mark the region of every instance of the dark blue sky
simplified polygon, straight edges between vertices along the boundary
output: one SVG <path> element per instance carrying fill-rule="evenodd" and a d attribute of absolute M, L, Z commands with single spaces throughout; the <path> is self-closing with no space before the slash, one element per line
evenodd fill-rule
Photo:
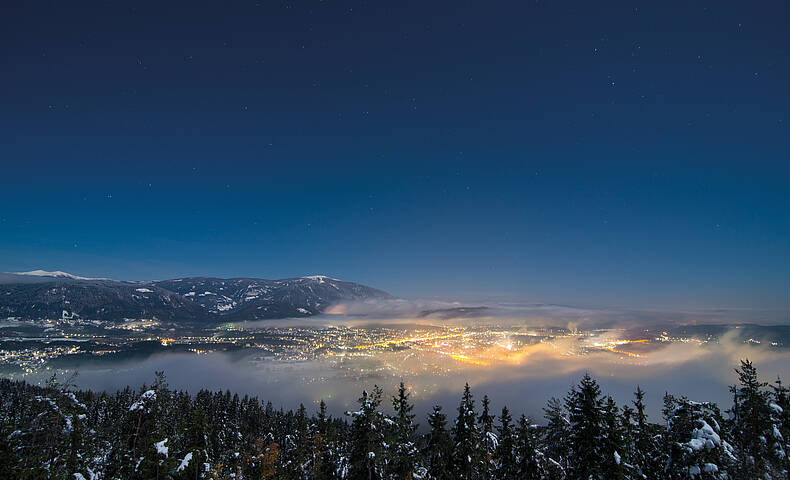
<path fill-rule="evenodd" d="M 126 280 L 196 275 L 282 277 L 321 273 L 376 286 L 402 296 L 497 296 L 549 302 L 675 307 L 790 308 L 790 154 L 788 129 L 790 40 L 785 25 L 790 12 L 787 2 L 228 2 L 31 2 L 0 6 L 0 270 L 59 269 Z"/>

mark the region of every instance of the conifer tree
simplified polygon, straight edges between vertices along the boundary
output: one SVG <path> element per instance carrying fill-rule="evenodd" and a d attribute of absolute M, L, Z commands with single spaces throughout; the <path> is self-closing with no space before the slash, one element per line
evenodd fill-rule
<path fill-rule="evenodd" d="M 285 437 L 284 450 L 282 457 L 284 464 L 282 470 L 284 479 L 305 480 L 309 477 L 311 455 L 309 426 L 304 405 L 300 404 L 299 408 L 296 413 L 293 419 L 293 430 Z"/>
<path fill-rule="evenodd" d="M 452 440 L 447 429 L 447 421 L 446 416 L 441 412 L 442 406 L 435 406 L 427 421 L 430 428 L 423 453 L 428 470 L 429 478 L 437 480 L 450 480 L 455 478 L 452 473 L 452 453 L 453 447 Z"/>
<path fill-rule="evenodd" d="M 71 425 L 70 425 L 68 450 L 66 460 L 66 471 L 70 473 L 76 473 L 84 470 L 83 458 L 87 458 L 83 443 L 85 439 L 81 420 L 79 415 L 69 416 Z"/>
<path fill-rule="evenodd" d="M 207 445 L 208 429 L 209 420 L 204 408 L 200 403 L 196 402 L 191 409 L 191 413 L 184 440 L 184 444 L 186 448 L 186 454 L 191 454 L 189 461 L 183 468 L 180 478 L 187 479 L 199 478 L 203 464 L 209 462 Z"/>
<path fill-rule="evenodd" d="M 417 427 L 413 422 L 415 415 L 411 413 L 413 407 L 408 400 L 410 395 L 402 380 L 399 385 L 397 396 L 392 397 L 392 402 L 395 413 L 394 420 L 394 446 L 387 450 L 389 458 L 389 472 L 396 479 L 410 479 L 417 466 L 416 454 L 418 453 L 414 437 Z"/>
<path fill-rule="evenodd" d="M 9 441 L 9 437 L 12 433 L 9 429 L 10 426 L 2 425 L 0 428 L 0 478 L 15 478 L 16 474 L 14 466 L 16 458 L 15 459 L 14 451 Z"/>
<path fill-rule="evenodd" d="M 635 394 L 635 400 L 633 400 L 634 409 L 634 426 L 632 434 L 632 441 L 633 447 L 631 455 L 631 461 L 638 473 L 648 478 L 658 478 L 660 473 L 663 469 L 663 465 L 661 461 L 661 445 L 655 440 L 660 437 L 654 425 L 649 424 L 646 413 L 646 406 L 644 402 L 644 391 L 638 385 Z"/>
<path fill-rule="evenodd" d="M 599 385 L 587 372 L 576 388 L 572 388 L 565 400 L 569 421 L 569 437 L 573 462 L 569 464 L 569 472 L 573 477 L 582 479 L 595 478 L 600 478 L 602 471 L 602 459 L 605 454 L 602 450 L 602 410 L 601 391 Z"/>
<path fill-rule="evenodd" d="M 548 463 L 552 465 L 549 469 L 551 471 L 561 470 L 558 476 L 564 476 L 568 468 L 567 460 L 570 453 L 569 436 L 569 431 L 570 423 L 561 400 L 553 397 L 547 402 L 547 406 L 544 410 L 544 417 L 547 423 L 544 440 L 544 448 Z"/>
<path fill-rule="evenodd" d="M 476 423 L 474 402 L 468 382 L 464 388 L 461 402 L 458 408 L 458 415 L 452 431 L 453 435 L 453 471 L 455 478 L 466 480 L 476 479 L 476 474 L 479 469 L 480 449 L 479 434 Z"/>
<path fill-rule="evenodd" d="M 757 370 L 747 358 L 741 362 L 741 369 L 735 369 L 739 380 L 739 385 L 730 387 L 734 398 L 732 412 L 735 443 L 735 447 L 739 455 L 738 473 L 745 478 L 762 478 L 767 475 L 774 476 L 778 470 L 783 470 L 782 461 L 785 457 L 784 442 L 778 429 L 779 418 L 775 418 L 775 411 L 771 410 L 769 393 L 766 389 L 767 383 L 759 382 Z"/>
<path fill-rule="evenodd" d="M 351 430 L 351 438 L 348 479 L 353 480 L 374 480 L 383 478 L 384 434 L 381 419 L 378 410 L 381 401 L 382 391 L 377 385 L 369 395 L 365 390 L 359 400 L 360 410 L 350 414 L 353 418 Z"/>
<path fill-rule="evenodd" d="M 602 438 L 600 450 L 602 454 L 601 463 L 601 477 L 606 479 L 615 480 L 625 480 L 627 471 L 623 461 L 623 457 L 625 450 L 625 444 L 624 433 L 622 427 L 622 420 L 619 414 L 619 410 L 612 397 L 608 396 L 603 404 L 602 417 Z"/>
<path fill-rule="evenodd" d="M 517 478 L 523 480 L 538 480 L 544 477 L 544 473 L 539 460 L 540 454 L 538 450 L 538 439 L 535 430 L 523 414 L 518 421 L 516 444 L 517 474 Z"/>
<path fill-rule="evenodd" d="M 731 445 L 728 441 L 722 428 L 723 420 L 716 404 L 691 401 L 684 397 L 678 399 L 670 395 L 665 395 L 665 405 L 664 409 L 667 425 L 665 434 L 666 456 L 667 460 L 663 474 L 664 479 L 684 479 L 692 477 L 700 480 L 709 479 L 727 479 L 732 471 L 736 459 Z M 734 478 L 745 478 L 738 476 Z"/>
<path fill-rule="evenodd" d="M 482 464 L 479 467 L 479 477 L 483 480 L 490 480 L 493 476 L 495 468 L 493 457 L 499 440 L 494 432 L 494 417 L 490 412 L 490 401 L 488 396 L 484 395 L 481 405 L 482 409 L 481 414 L 478 418 L 478 422 L 481 440 L 481 451 L 479 452 Z"/>
<path fill-rule="evenodd" d="M 167 436 L 165 419 L 170 397 L 170 392 L 163 372 L 159 371 L 155 373 L 155 382 L 149 390 L 143 385 L 144 390 L 140 395 L 135 403 L 130 407 L 129 412 L 135 420 L 134 430 L 131 437 L 131 462 L 133 462 L 133 473 L 128 474 L 128 478 L 156 478 L 169 471 L 173 463 L 168 453 L 172 447 L 172 440 Z"/>
<path fill-rule="evenodd" d="M 620 425 L 620 429 L 622 436 L 622 451 L 621 455 L 625 461 L 629 463 L 632 468 L 634 464 L 635 448 L 635 426 L 634 422 L 635 418 L 635 411 L 630 405 L 626 404 L 622 407 L 619 419 Z"/>
<path fill-rule="evenodd" d="M 332 437 L 331 423 L 327 413 L 327 406 L 323 399 L 321 399 L 312 438 L 313 454 L 313 462 L 312 477 L 318 480 L 331 480 L 336 478 L 336 454 Z"/>
<path fill-rule="evenodd" d="M 512 418 L 506 406 L 502 410 L 500 416 L 500 424 L 497 428 L 498 434 L 498 443 L 496 447 L 494 456 L 495 472 L 495 477 L 499 480 L 512 480 L 517 478 L 518 471 L 515 453 L 515 433 Z"/>
<path fill-rule="evenodd" d="M 777 451 L 777 457 L 779 457 L 780 473 L 786 477 L 790 476 L 790 393 L 787 388 L 782 383 L 781 379 L 779 378 L 771 385 L 772 393 L 770 406 L 777 423 L 777 427 L 782 440 L 782 444 L 784 452 L 784 457 L 782 458 L 781 452 Z"/>
<path fill-rule="evenodd" d="M 554 398 L 546 407 L 547 428 L 532 426 L 523 415 L 514 426 L 510 412 L 504 407 L 495 428 L 487 399 L 482 400 L 482 413 L 476 417 L 471 391 L 466 386 L 452 434 L 447 429 L 447 419 L 438 405 L 428 417 L 429 433 L 418 437 L 408 390 L 402 384 L 393 399 L 394 415 L 386 417 L 379 411 L 381 390 L 361 396 L 359 412 L 350 413 L 352 422 L 328 417 L 323 401 L 317 413 L 309 418 L 303 405 L 295 411 L 276 410 L 255 398 L 239 399 L 228 392 L 199 391 L 195 396 L 169 390 L 162 376 L 158 376 L 153 386 L 101 395 L 68 391 L 54 381 L 43 387 L 0 379 L 0 471 L 2 477 L 26 480 L 100 478 L 192 480 L 230 478 L 244 479 L 257 478 L 292 480 L 378 479 L 482 479 L 486 472 L 482 432 L 496 430 L 492 475 L 494 479 L 554 480 L 647 479 L 688 480 L 779 479 L 788 477 L 785 456 L 789 391 L 778 380 L 770 389 L 759 381 L 755 367 L 745 360 L 737 370 L 740 382 L 733 388 L 732 421 L 724 421 L 717 405 L 664 395 L 664 427 L 648 422 L 643 391 L 638 386 L 632 407 L 619 408 L 610 397 L 602 396 L 596 382 L 587 376 L 567 394 L 565 406 Z M 758 426 L 760 462 L 753 461 L 754 424 Z M 590 452 L 599 455 L 590 461 Z M 466 452 L 465 462 L 458 452 Z"/>

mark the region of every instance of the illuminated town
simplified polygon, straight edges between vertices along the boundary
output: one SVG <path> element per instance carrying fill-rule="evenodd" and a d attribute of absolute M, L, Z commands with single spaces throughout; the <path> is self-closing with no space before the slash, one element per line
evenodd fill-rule
<path fill-rule="evenodd" d="M 611 362 L 639 365 L 648 360 L 652 351 L 672 343 L 692 343 L 702 348 L 709 343 L 718 341 L 718 337 L 703 328 L 690 332 L 681 328 L 662 330 L 642 330 L 608 329 L 577 330 L 555 327 L 531 327 L 419 325 L 399 324 L 388 326 L 248 327 L 238 324 L 227 324 L 213 329 L 179 330 L 161 327 L 155 320 L 129 320 L 120 324 L 105 324 L 93 321 L 66 319 L 27 322 L 8 319 L 0 330 L 0 368 L 6 376 L 21 377 L 49 370 L 64 371 L 89 368 L 102 362 L 117 362 L 133 358 L 138 360 L 155 354 L 170 353 L 198 355 L 216 353 L 227 353 L 246 360 L 262 370 L 281 364 L 295 365 L 299 362 L 321 362 L 336 372 L 357 377 L 372 375 L 441 375 L 462 369 L 483 368 L 527 363 L 532 355 L 549 352 L 556 357 L 571 357 L 595 354 L 606 355 Z M 747 337 L 742 341 L 752 346 L 764 343 L 772 348 L 783 348 L 783 341 Z"/>

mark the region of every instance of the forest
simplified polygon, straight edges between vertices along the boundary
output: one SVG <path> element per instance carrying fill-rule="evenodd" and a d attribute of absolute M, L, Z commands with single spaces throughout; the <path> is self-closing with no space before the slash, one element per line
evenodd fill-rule
<path fill-rule="evenodd" d="M 301 405 L 287 412 L 255 397 L 203 390 L 193 395 L 169 388 L 164 372 L 157 372 L 152 384 L 111 393 L 77 390 L 69 379 L 58 381 L 54 375 L 44 387 L 6 379 L 0 380 L 0 478 L 84 480 L 139 479 L 310 479 L 386 480 L 404 479 L 469 480 L 554 479 L 787 479 L 790 466 L 787 458 L 790 423 L 790 394 L 779 378 L 770 383 L 761 381 L 755 365 L 744 359 L 735 370 L 738 382 L 730 387 L 732 402 L 723 412 L 718 405 L 665 394 L 661 419 L 647 418 L 643 390 L 638 386 L 628 404 L 618 405 L 588 373 L 562 398 L 548 399 L 541 418 L 514 417 L 507 407 L 492 412 L 489 397 L 475 398 L 468 384 L 463 387 L 458 405 L 451 411 L 435 405 L 421 428 L 415 416 L 409 390 L 401 381 L 396 395 L 385 399 L 379 386 L 361 393 L 356 410 L 339 417 L 330 416 L 323 400 L 314 412 Z"/>

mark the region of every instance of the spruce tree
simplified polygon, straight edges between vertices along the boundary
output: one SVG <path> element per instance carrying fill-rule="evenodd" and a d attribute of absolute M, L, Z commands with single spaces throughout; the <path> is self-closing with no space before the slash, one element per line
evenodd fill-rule
<path fill-rule="evenodd" d="M 129 478 L 158 478 L 161 474 L 168 472 L 173 462 L 169 455 L 170 448 L 172 448 L 172 441 L 167 435 L 167 409 L 170 398 L 170 392 L 163 372 L 156 372 L 155 382 L 149 390 L 143 385 L 143 390 L 134 404 L 129 407 L 129 413 L 133 419 L 133 431 L 130 437 L 130 455 L 128 467 L 132 469 L 124 475 Z"/>
<path fill-rule="evenodd" d="M 81 420 L 79 415 L 69 416 L 71 425 L 69 430 L 68 449 L 65 468 L 68 473 L 76 473 L 84 471 L 83 459 L 87 457 L 83 443 L 85 439 Z"/>
<path fill-rule="evenodd" d="M 538 440 L 536 432 L 526 417 L 522 415 L 519 420 L 517 430 L 516 447 L 515 445 L 517 464 L 517 478 L 523 480 L 538 480 L 544 478 L 544 473 L 539 460 L 540 456 L 538 449 Z"/>
<path fill-rule="evenodd" d="M 388 468 L 391 475 L 396 479 L 410 479 L 418 464 L 416 456 L 418 452 L 414 437 L 417 427 L 413 422 L 415 415 L 411 413 L 413 407 L 408 400 L 410 395 L 402 380 L 399 385 L 397 396 L 392 397 L 392 403 L 395 413 L 393 420 L 394 424 L 394 445 L 386 451 L 389 457 Z"/>
<path fill-rule="evenodd" d="M 633 399 L 635 423 L 632 435 L 633 451 L 632 449 L 631 460 L 638 473 L 648 478 L 658 478 L 663 469 L 663 464 L 661 460 L 661 445 L 656 439 L 661 437 L 655 426 L 648 422 L 646 412 L 646 406 L 644 402 L 644 392 L 638 385 L 635 394 L 635 401 Z"/>
<path fill-rule="evenodd" d="M 382 423 L 378 410 L 381 400 L 382 391 L 377 385 L 369 395 L 365 390 L 359 400 L 360 410 L 349 414 L 353 417 L 351 430 L 349 468 L 348 476 L 349 480 L 374 480 L 383 478 L 384 434 Z"/>
<path fill-rule="evenodd" d="M 182 470 L 180 476 L 183 480 L 198 478 L 201 472 L 204 463 L 209 463 L 207 443 L 209 419 L 202 404 L 195 402 L 191 409 L 189 422 L 186 431 L 184 439 L 185 450 L 187 454 L 191 454 L 190 460 Z"/>
<path fill-rule="evenodd" d="M 747 358 L 741 361 L 741 369 L 735 369 L 739 380 L 739 385 L 731 387 L 734 399 L 731 411 L 733 418 L 733 432 L 736 450 L 739 454 L 738 474 L 746 478 L 762 478 L 766 476 L 775 476 L 779 471 L 784 469 L 782 463 L 785 457 L 784 442 L 779 431 L 775 426 L 779 421 L 770 405 L 770 393 L 766 390 L 767 384 L 759 381 L 757 370 Z"/>
<path fill-rule="evenodd" d="M 544 410 L 544 417 L 547 423 L 544 440 L 544 448 L 547 460 L 549 470 L 555 478 L 564 477 L 568 469 L 568 457 L 570 453 L 569 435 L 570 433 L 570 424 L 568 417 L 561 400 L 553 397 L 547 402 L 547 406 Z"/>
<path fill-rule="evenodd" d="M 619 425 L 622 437 L 622 450 L 621 455 L 624 461 L 627 461 L 631 468 L 634 468 L 635 448 L 635 410 L 629 405 L 627 404 L 622 407 L 620 416 L 619 417 Z"/>
<path fill-rule="evenodd" d="M 479 434 L 476 423 L 474 402 L 468 382 L 464 388 L 461 402 L 458 408 L 458 415 L 454 426 L 452 430 L 454 446 L 453 453 L 453 471 L 455 478 L 465 480 L 476 478 L 476 473 L 479 469 L 480 451 L 480 445 Z"/>
<path fill-rule="evenodd" d="M 601 391 L 597 382 L 587 372 L 576 388 L 572 388 L 565 400 L 570 423 L 569 434 L 572 462 L 569 463 L 569 472 L 573 477 L 582 479 L 595 478 L 600 478 L 602 471 L 602 461 L 605 454 L 602 450 L 602 408 Z"/>
<path fill-rule="evenodd" d="M 499 480 L 515 480 L 518 476 L 517 464 L 515 454 L 515 434 L 511 416 L 507 407 L 503 407 L 500 417 L 500 424 L 497 428 L 498 434 L 498 443 L 494 452 L 495 477 Z"/>
<path fill-rule="evenodd" d="M 428 470 L 429 478 L 437 480 L 450 480 L 454 478 L 452 471 L 452 456 L 453 446 L 451 437 L 447 429 L 447 422 L 446 415 L 441 413 L 442 407 L 437 405 L 429 415 L 427 420 L 430 430 L 427 436 L 426 443 L 423 453 Z"/>
<path fill-rule="evenodd" d="M 331 421 L 327 414 L 327 406 L 323 399 L 319 403 L 319 408 L 312 434 L 313 462 L 312 477 L 318 480 L 332 480 L 336 478 L 336 451 L 332 436 Z"/>
<path fill-rule="evenodd" d="M 770 405 L 774 417 L 776 418 L 777 426 L 780 435 L 783 440 L 781 443 L 785 454 L 783 459 L 780 457 L 780 473 L 786 477 L 790 476 L 790 392 L 782 383 L 781 379 L 779 378 L 771 385 L 772 391 L 772 401 Z M 777 451 L 777 456 L 781 457 L 781 453 Z"/>
<path fill-rule="evenodd" d="M 666 394 L 664 411 L 667 422 L 665 435 L 666 461 L 663 477 L 671 480 L 693 478 L 701 480 L 708 479 L 727 479 L 733 470 L 735 461 L 734 450 L 727 438 L 725 430 L 720 427 L 724 422 L 716 404 L 691 401 L 684 397 L 679 399 Z M 733 478 L 751 478 L 738 475 Z"/>
<path fill-rule="evenodd" d="M 493 457 L 499 440 L 494 432 L 494 417 L 490 412 L 490 401 L 488 396 L 484 395 L 481 405 L 482 409 L 481 414 L 478 418 L 478 423 L 481 440 L 481 452 L 480 450 L 481 463 L 479 467 L 479 477 L 483 480 L 490 480 L 493 476 L 495 468 Z"/>
<path fill-rule="evenodd" d="M 733 389 L 732 421 L 724 421 L 717 405 L 664 395 L 665 426 L 651 424 L 646 417 L 643 391 L 638 386 L 632 407 L 618 408 L 612 399 L 601 395 L 594 381 L 587 376 L 568 394 L 566 408 L 555 398 L 546 408 L 547 428 L 532 426 L 523 415 L 514 426 L 510 412 L 504 407 L 495 427 L 485 398 L 480 416 L 476 416 L 471 391 L 466 387 L 451 438 L 446 418 L 438 405 L 428 417 L 429 432 L 421 438 L 416 434 L 408 391 L 402 384 L 393 399 L 394 414 L 386 418 L 378 409 L 382 390 L 362 394 L 359 411 L 351 414 L 352 422 L 329 418 L 323 401 L 315 415 L 309 418 L 303 405 L 296 411 L 275 410 L 254 398 L 239 399 L 228 392 L 199 391 L 195 396 L 169 390 L 161 375 L 151 387 L 100 395 L 67 391 L 52 381 L 46 388 L 0 379 L 0 472 L 4 477 L 26 480 L 96 478 L 196 480 L 225 478 L 308 479 L 481 479 L 486 475 L 483 432 L 495 429 L 497 442 L 493 452 L 493 478 L 505 480 L 637 479 L 703 480 L 787 478 L 785 431 L 790 398 L 780 380 L 770 389 L 758 379 L 755 367 L 745 360 L 737 370 L 740 382 Z M 753 461 L 754 438 L 758 438 L 760 461 Z M 599 454 L 591 462 L 589 454 L 584 447 Z M 469 452 L 464 463 L 457 452 Z M 415 449 L 422 444 L 421 456 Z"/>
<path fill-rule="evenodd" d="M 304 405 L 300 404 L 299 408 L 293 418 L 293 429 L 285 438 L 285 442 L 283 446 L 283 457 L 284 464 L 282 470 L 282 479 L 304 480 L 308 479 L 311 468 L 311 455 L 309 426 Z"/>
<path fill-rule="evenodd" d="M 603 402 L 602 421 L 601 462 L 601 477 L 610 480 L 624 480 L 627 474 L 627 470 L 624 463 L 625 445 L 624 433 L 622 427 L 622 419 L 619 414 L 619 410 L 612 397 L 607 396 L 605 402 Z"/>

